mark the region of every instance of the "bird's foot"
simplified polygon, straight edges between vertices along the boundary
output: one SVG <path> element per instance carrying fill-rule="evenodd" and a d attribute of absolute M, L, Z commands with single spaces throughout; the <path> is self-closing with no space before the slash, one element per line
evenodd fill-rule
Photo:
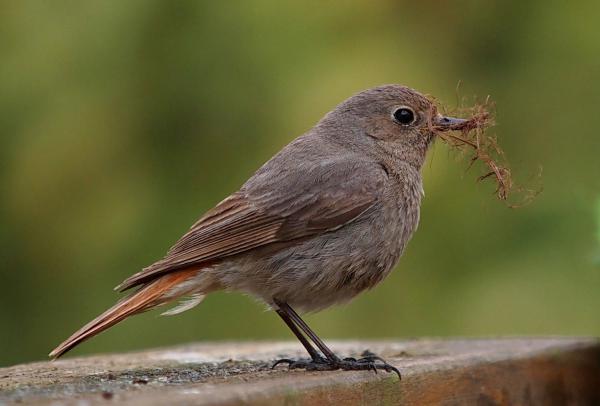
<path fill-rule="evenodd" d="M 290 359 L 278 359 L 272 366 L 273 370 L 277 365 L 282 364 L 287 364 L 289 369 L 303 369 L 309 371 L 321 371 L 336 370 L 341 368 L 335 364 L 330 362 L 324 358 L 320 357 L 313 359 L 300 359 L 296 360 Z"/>
<path fill-rule="evenodd" d="M 315 359 L 301 359 L 297 360 L 287 359 L 281 359 L 276 361 L 271 368 L 275 368 L 278 364 L 287 364 L 289 369 L 303 369 L 307 371 L 328 371 L 341 369 L 344 370 L 371 370 L 377 373 L 379 369 L 388 372 L 395 372 L 401 380 L 401 375 L 398 369 L 381 358 L 371 353 L 364 352 L 362 358 L 357 359 L 351 357 L 342 359 L 332 360 L 320 357 Z"/>
<path fill-rule="evenodd" d="M 401 379 L 401 373 L 397 368 L 390 364 L 380 357 L 375 355 L 368 355 L 358 359 L 350 357 L 344 359 L 340 361 L 340 369 L 347 370 L 373 370 L 376 374 L 379 370 L 383 370 L 387 372 L 395 372 L 398 376 L 399 379 Z"/>

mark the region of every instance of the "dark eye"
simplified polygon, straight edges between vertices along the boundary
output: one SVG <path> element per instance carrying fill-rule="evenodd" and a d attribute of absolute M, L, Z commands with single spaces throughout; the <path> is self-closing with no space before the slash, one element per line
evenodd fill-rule
<path fill-rule="evenodd" d="M 413 111 L 409 108 L 405 107 L 402 107 L 397 109 L 393 112 L 393 116 L 396 121 L 401 124 L 406 125 L 413 123 L 415 120 L 415 115 Z"/>

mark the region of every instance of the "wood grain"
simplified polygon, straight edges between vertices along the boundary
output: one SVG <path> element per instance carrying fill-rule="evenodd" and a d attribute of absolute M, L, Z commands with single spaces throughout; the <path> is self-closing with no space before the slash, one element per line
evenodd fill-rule
<path fill-rule="evenodd" d="M 226 405 L 240 404 L 259 405 L 309 405 L 332 404 L 357 405 L 387 404 L 418 405 L 600 405 L 600 341 L 590 338 L 533 338 L 524 339 L 379 341 L 375 342 L 332 342 L 333 349 L 344 355 L 358 355 L 366 349 L 378 353 L 400 369 L 403 375 L 402 382 L 393 374 L 366 372 L 322 372 L 288 371 L 284 366 L 271 371 L 270 366 L 275 358 L 304 355 L 301 348 L 293 342 L 261 342 L 198 344 L 134 353 L 96 356 L 26 364 L 0 369 L 0 404 L 24 403 L 42 404 L 82 404 L 207 405 L 211 404 Z"/>

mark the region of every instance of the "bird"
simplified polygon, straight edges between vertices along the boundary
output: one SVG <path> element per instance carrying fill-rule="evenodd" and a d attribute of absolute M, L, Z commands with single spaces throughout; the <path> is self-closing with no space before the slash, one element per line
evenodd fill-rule
<path fill-rule="evenodd" d="M 428 150 L 439 132 L 454 130 L 467 120 L 442 115 L 430 98 L 406 86 L 391 83 L 361 91 L 340 103 L 312 128 L 292 141 L 262 166 L 236 191 L 209 210 L 171 247 L 163 258 L 131 276 L 114 289 L 121 291 L 132 290 L 113 306 L 74 333 L 48 355 L 56 359 L 77 345 L 129 317 L 166 304 L 181 301 L 164 315 L 174 315 L 195 307 L 210 293 L 221 290 L 242 292 L 260 299 L 279 316 L 308 352 L 310 359 L 279 359 L 272 367 L 284 362 L 290 369 L 321 370 L 383 370 L 400 374 L 398 369 L 370 352 L 360 359 L 339 356 L 327 346 L 296 312 L 313 312 L 346 302 L 381 282 L 395 266 L 419 223 L 421 201 L 424 194 L 421 172 Z"/>

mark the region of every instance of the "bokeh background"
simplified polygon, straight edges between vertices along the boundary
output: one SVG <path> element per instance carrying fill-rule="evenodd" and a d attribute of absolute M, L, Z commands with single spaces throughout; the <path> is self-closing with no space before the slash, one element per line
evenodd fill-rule
<path fill-rule="evenodd" d="M 112 287 L 157 258 L 206 210 L 242 184 L 269 157 L 306 130 L 339 101 L 364 88 L 386 83 L 402 83 L 434 96 L 452 108 L 462 96 L 491 96 L 497 105 L 497 133 L 518 177 L 527 182 L 542 164 L 544 192 L 529 206 L 513 211 L 494 199 L 492 185 L 476 184 L 477 169 L 465 173 L 465 164 L 438 142 L 424 170 L 426 192 L 419 229 L 396 270 L 381 285 L 347 305 L 308 316 L 308 321 L 325 338 L 443 336 L 538 335 L 600 335 L 600 148 L 598 119 L 600 100 L 600 4 L 596 2 L 520 1 L 408 2 L 398 1 L 290 2 L 268 1 L 210 2 L 142 0 L 93 2 L 3 2 L 0 12 L 0 366 L 41 359 L 64 338 L 119 299 Z M 284 324 L 262 305 L 241 294 L 211 294 L 199 308 L 175 317 L 161 319 L 156 311 L 132 318 L 74 350 L 73 354 L 129 350 L 201 340 L 293 339 Z"/>

